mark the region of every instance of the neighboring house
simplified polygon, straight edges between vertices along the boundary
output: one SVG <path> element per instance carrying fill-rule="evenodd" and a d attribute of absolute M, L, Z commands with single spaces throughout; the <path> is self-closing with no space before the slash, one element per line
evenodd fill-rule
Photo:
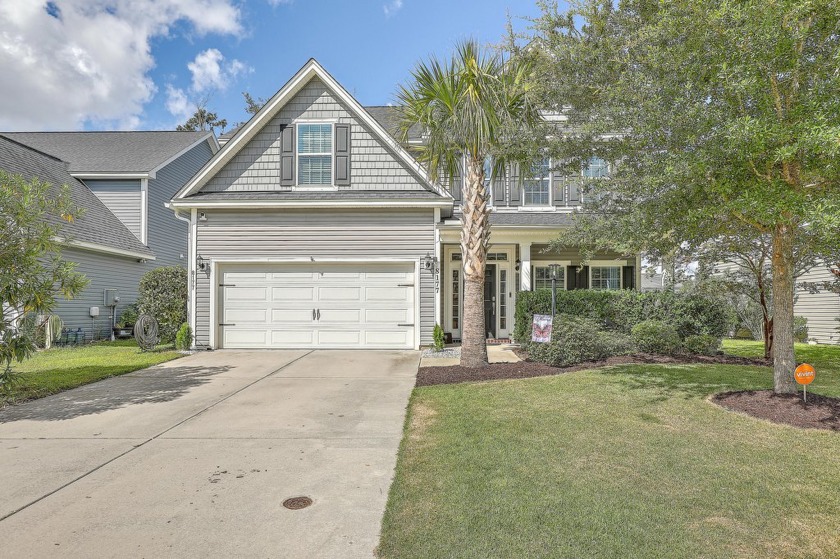
<path fill-rule="evenodd" d="M 130 304 L 136 301 L 138 282 L 145 272 L 156 267 L 186 264 L 188 225 L 165 207 L 171 197 L 219 150 L 214 135 L 210 132 L 17 132 L 0 134 L 0 168 L 27 178 L 37 177 L 56 186 L 68 184 L 75 204 L 84 210 L 82 217 L 65 228 L 69 237 L 62 251 L 64 259 L 77 263 L 77 271 L 86 275 L 90 283 L 83 293 L 72 300 L 61 300 L 54 311 L 62 318 L 67 328 L 84 332 L 86 341 L 109 336 L 111 309 L 105 306 L 105 290 L 118 290 L 120 299 L 116 309 L 117 316 Z M 99 307 L 99 317 L 91 318 L 91 307 Z"/>
<path fill-rule="evenodd" d="M 808 338 L 814 340 L 819 343 L 834 344 L 840 343 L 840 295 L 824 288 L 824 284 L 834 282 L 837 278 L 831 272 L 829 268 L 824 266 L 816 266 L 796 279 L 797 287 L 794 308 L 794 315 L 806 317 L 808 328 Z M 818 286 L 818 291 L 807 289 L 801 284 L 811 284 Z"/>
<path fill-rule="evenodd" d="M 424 169 L 394 137 L 394 108 L 362 106 L 314 60 L 310 60 L 251 120 L 227 138 L 217 155 L 172 199 L 171 208 L 190 220 L 191 318 L 197 345 L 218 348 L 303 347 L 414 348 L 432 343 L 432 329 L 437 322 L 456 339 L 460 338 L 464 290 L 458 241 L 462 179 L 456 176 L 451 189 L 430 182 Z M 550 287 L 549 264 L 560 264 L 559 288 L 631 289 L 640 284 L 640 257 L 623 258 L 616 254 L 599 254 L 585 266 L 577 250 L 548 252 L 548 243 L 570 222 L 573 209 L 580 204 L 580 179 L 571 180 L 549 172 L 548 160 L 522 182 L 514 175 L 492 182 L 492 230 L 485 289 L 488 338 L 507 338 L 512 332 L 517 291 Z M 604 173 L 607 168 L 597 161 L 587 173 Z M 423 142 L 423 136 L 415 131 L 407 143 Z"/>
<path fill-rule="evenodd" d="M 665 275 L 654 268 L 654 269 L 643 270 L 641 278 L 641 292 L 661 291 L 665 289 Z"/>

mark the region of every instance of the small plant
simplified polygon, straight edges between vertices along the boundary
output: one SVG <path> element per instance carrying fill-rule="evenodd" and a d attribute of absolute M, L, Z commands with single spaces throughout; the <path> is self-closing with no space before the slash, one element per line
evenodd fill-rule
<path fill-rule="evenodd" d="M 655 320 L 648 320 L 639 323 L 633 327 L 631 332 L 633 340 L 640 351 L 657 354 L 666 355 L 672 355 L 679 351 L 681 344 L 679 335 L 676 328 L 672 325 L 663 321 Z"/>
<path fill-rule="evenodd" d="M 435 324 L 433 331 L 433 348 L 437 351 L 442 351 L 444 348 L 444 330 L 439 324 Z"/>
<path fill-rule="evenodd" d="M 122 311 L 116 324 L 117 328 L 124 328 L 133 327 L 139 317 L 139 313 L 137 303 L 133 303 L 129 305 Z"/>
<path fill-rule="evenodd" d="M 684 340 L 683 347 L 688 353 L 700 355 L 714 355 L 720 350 L 721 344 L 721 340 L 713 336 L 704 334 L 689 336 Z"/>
<path fill-rule="evenodd" d="M 794 316 L 794 339 L 796 342 L 805 343 L 808 341 L 808 330 L 807 317 L 801 316 Z"/>
<path fill-rule="evenodd" d="M 192 345 L 192 331 L 190 325 L 185 322 L 180 327 L 176 334 L 175 341 L 176 350 L 186 351 L 190 349 Z"/>

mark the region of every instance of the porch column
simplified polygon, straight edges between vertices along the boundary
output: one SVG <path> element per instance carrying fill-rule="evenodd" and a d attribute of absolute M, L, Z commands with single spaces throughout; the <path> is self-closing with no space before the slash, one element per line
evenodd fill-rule
<path fill-rule="evenodd" d="M 520 289 L 523 291 L 531 291 L 531 242 L 524 242 L 519 244 L 520 260 Z"/>

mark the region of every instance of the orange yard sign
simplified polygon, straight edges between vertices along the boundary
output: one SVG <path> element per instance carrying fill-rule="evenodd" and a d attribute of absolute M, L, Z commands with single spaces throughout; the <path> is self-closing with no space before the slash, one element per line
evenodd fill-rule
<path fill-rule="evenodd" d="M 815 376 L 815 371 L 814 367 L 808 364 L 800 364 L 795 370 L 795 378 L 798 383 L 804 385 L 808 385 L 814 380 Z"/>

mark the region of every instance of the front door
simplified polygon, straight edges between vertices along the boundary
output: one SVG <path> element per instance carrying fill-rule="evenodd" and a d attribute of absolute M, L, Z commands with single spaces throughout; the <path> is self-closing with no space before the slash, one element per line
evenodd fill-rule
<path fill-rule="evenodd" d="M 496 280 L 496 264 L 487 264 L 485 272 L 484 295 L 484 309 L 486 336 L 488 338 L 496 338 L 496 299 L 497 295 Z"/>

